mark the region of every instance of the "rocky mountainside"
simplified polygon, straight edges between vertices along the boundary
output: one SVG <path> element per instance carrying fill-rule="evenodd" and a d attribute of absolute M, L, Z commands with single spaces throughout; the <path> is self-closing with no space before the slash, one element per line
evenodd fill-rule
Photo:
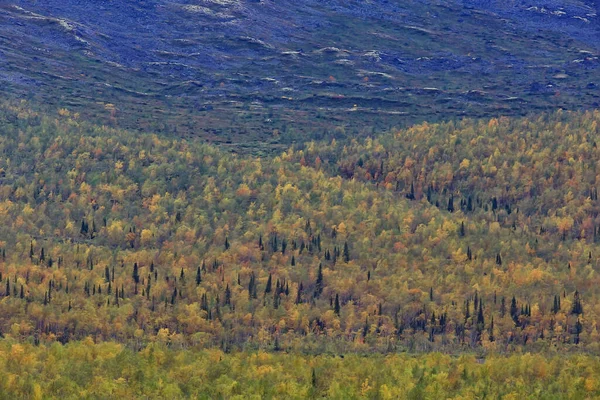
<path fill-rule="evenodd" d="M 276 1 L 201 0 L 172 2 L 160 0 L 137 1 L 7 0 L 0 5 L 0 79 L 7 92 L 54 107 L 64 107 L 111 124 L 132 128 L 201 135 L 212 141 L 233 144 L 238 151 L 245 146 L 268 148 L 306 138 L 361 133 L 411 122 L 467 116 L 509 115 L 560 107 L 574 109 L 598 106 L 598 100 L 600 35 L 594 2 L 572 1 L 359 1 L 328 0 Z"/>

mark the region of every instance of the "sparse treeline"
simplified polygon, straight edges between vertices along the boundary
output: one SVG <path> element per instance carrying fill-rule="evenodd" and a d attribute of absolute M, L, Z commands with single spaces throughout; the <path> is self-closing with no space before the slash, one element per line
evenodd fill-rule
<path fill-rule="evenodd" d="M 552 115 L 535 121 L 515 120 L 424 126 L 343 147 L 335 143 L 288 151 L 271 160 L 225 155 L 213 147 L 193 142 L 90 126 L 63 110 L 57 118 L 42 117 L 24 107 L 1 107 L 0 168 L 0 322 L 2 334 L 35 344 L 78 340 L 119 341 L 140 350 L 159 335 L 168 335 L 171 345 L 217 347 L 225 351 L 241 349 L 298 350 L 314 353 L 326 351 L 456 351 L 472 349 L 506 352 L 522 347 L 536 349 L 560 347 L 599 351 L 597 322 L 600 318 L 596 242 L 582 227 L 596 227 L 594 142 L 596 114 Z M 538 186 L 531 184 L 529 195 L 507 185 L 548 175 Z M 510 139 L 519 144 L 518 126 L 530 142 L 509 152 Z M 501 160 L 490 178 L 474 167 L 488 171 L 495 156 Z M 517 174 L 510 160 L 535 165 Z M 552 222 L 572 218 L 571 230 L 560 229 Z M 550 157 L 565 152 L 560 169 Z M 447 152 L 445 140 L 454 140 L 456 152 Z M 528 207 L 533 192 L 540 209 Z"/>

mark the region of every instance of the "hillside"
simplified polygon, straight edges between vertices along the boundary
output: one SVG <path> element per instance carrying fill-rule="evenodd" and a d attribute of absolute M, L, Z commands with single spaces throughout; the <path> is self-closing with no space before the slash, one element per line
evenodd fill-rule
<path fill-rule="evenodd" d="M 249 392 L 265 397 L 295 395 L 314 397 L 414 398 L 491 393 L 534 397 L 541 391 L 579 398 L 600 393 L 596 380 L 600 310 L 598 264 L 597 129 L 599 112 L 541 114 L 537 119 L 511 118 L 420 125 L 350 142 L 314 142 L 291 148 L 270 159 L 229 154 L 195 139 L 179 139 L 94 125 L 66 108 L 48 116 L 23 103 L 4 102 L 0 108 L 0 335 L 0 392 L 29 398 L 44 394 L 78 397 L 159 396 L 179 399 L 200 393 L 229 397 Z M 529 384 L 513 384 L 511 376 L 525 368 L 537 377 Z M 99 376 L 93 381 L 73 369 L 73 365 Z M 413 366 L 400 372 L 391 367 L 399 362 Z M 183 379 L 193 368 L 196 384 Z M 12 373 L 31 378 L 14 381 Z M 291 387 L 271 384 L 284 379 Z"/>
<path fill-rule="evenodd" d="M 181 343 L 237 348 L 280 348 L 322 353 L 326 348 L 357 351 L 494 349 L 508 352 L 522 346 L 582 348 L 597 352 L 598 288 L 597 263 L 598 215 L 595 152 L 597 113 L 544 115 L 538 121 L 512 120 L 421 126 L 349 146 L 309 144 L 305 150 L 289 150 L 272 160 L 227 155 L 210 146 L 152 135 L 140 135 L 87 124 L 64 109 L 55 120 L 17 106 L 3 107 L 3 124 L 0 232 L 2 255 L 2 327 L 22 324 L 18 334 L 36 342 L 80 340 L 88 336 L 142 346 L 166 328 Z M 455 161 L 425 139 L 429 136 L 464 144 L 465 150 L 490 154 L 483 166 L 455 151 Z M 530 145 L 503 152 L 498 139 L 517 129 L 529 131 Z M 549 155 L 565 153 L 564 166 Z M 420 151 L 436 157 L 430 165 Z M 554 177 L 545 181 L 527 172 Z M 401 153 L 408 147 L 415 160 Z M 484 174 L 469 173 L 469 169 L 482 169 Z M 519 169 L 519 162 L 533 167 Z"/>
<path fill-rule="evenodd" d="M 48 105 L 50 111 L 64 106 L 92 119 L 121 128 L 161 131 L 177 136 L 191 135 L 230 145 L 237 151 L 269 152 L 283 149 L 292 142 L 312 139 L 363 135 L 394 126 L 408 126 L 415 122 L 446 120 L 461 116 L 521 115 L 560 107 L 573 110 L 597 107 L 599 34 L 595 5 L 581 1 L 535 3 L 488 1 L 397 1 L 375 2 L 347 1 L 230 1 L 166 2 L 161 0 L 96 2 L 13 0 L 0 5 L 0 78 L 7 93 Z"/>

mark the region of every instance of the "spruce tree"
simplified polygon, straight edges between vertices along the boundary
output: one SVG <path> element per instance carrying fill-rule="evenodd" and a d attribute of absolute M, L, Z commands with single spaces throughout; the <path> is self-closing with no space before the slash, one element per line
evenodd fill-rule
<path fill-rule="evenodd" d="M 317 277 L 315 284 L 315 288 L 314 295 L 315 298 L 319 298 L 323 290 L 323 281 L 322 264 L 320 263 L 319 265 Z"/>
<path fill-rule="evenodd" d="M 348 263 L 350 260 L 350 254 L 348 244 L 347 242 L 344 243 L 344 247 L 343 254 L 344 262 Z"/>
<path fill-rule="evenodd" d="M 297 295 L 295 303 L 296 305 L 302 303 L 302 296 L 303 286 L 302 282 L 300 282 L 297 293 Z"/>
<path fill-rule="evenodd" d="M 483 307 L 481 302 L 480 301 L 479 308 L 477 318 L 477 324 L 482 326 L 481 330 L 482 328 L 483 330 L 484 322 L 485 322 L 484 320 Z"/>
<path fill-rule="evenodd" d="M 571 314 L 578 315 L 583 314 L 583 309 L 579 293 L 577 290 L 574 295 L 574 299 Z"/>
<path fill-rule="evenodd" d="M 139 283 L 140 278 L 139 275 L 138 266 L 137 262 L 135 263 L 134 264 L 133 271 L 132 275 L 133 279 L 136 284 Z"/>
<path fill-rule="evenodd" d="M 268 278 L 265 290 L 265 294 L 267 294 L 271 292 L 272 290 L 272 274 L 270 273 Z"/>
<path fill-rule="evenodd" d="M 519 310 L 517 306 L 516 298 L 513 296 L 511 301 L 510 312 L 511 317 L 516 325 L 517 323 L 518 325 L 519 311 Z"/>
<path fill-rule="evenodd" d="M 195 281 L 197 286 L 201 283 L 202 280 L 201 275 L 201 269 L 199 266 L 197 269 L 196 277 Z"/>
<path fill-rule="evenodd" d="M 231 305 L 231 291 L 228 283 L 225 290 L 225 305 Z"/>
<path fill-rule="evenodd" d="M 248 285 L 248 293 L 249 299 L 252 299 L 252 295 L 254 290 L 254 275 L 252 272 L 252 276 L 251 274 L 250 279 Z"/>

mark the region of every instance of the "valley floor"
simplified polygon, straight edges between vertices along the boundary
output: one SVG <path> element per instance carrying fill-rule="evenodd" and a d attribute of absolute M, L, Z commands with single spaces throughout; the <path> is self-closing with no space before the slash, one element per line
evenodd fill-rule
<path fill-rule="evenodd" d="M 309 398 L 360 399 L 583 399 L 600 397 L 600 360 L 596 357 L 581 355 L 571 356 L 519 354 L 478 358 L 473 355 L 452 356 L 436 353 L 421 355 L 402 354 L 361 356 L 357 355 L 327 355 L 311 356 L 292 353 L 270 353 L 261 351 L 225 353 L 219 350 L 174 349 L 159 341 L 138 352 L 134 352 L 117 343 L 109 342 L 95 344 L 90 339 L 65 345 L 35 346 L 6 339 L 0 341 L 0 399 L 132 399 L 136 398 L 169 399 L 189 398 L 208 399 L 305 399 Z"/>

